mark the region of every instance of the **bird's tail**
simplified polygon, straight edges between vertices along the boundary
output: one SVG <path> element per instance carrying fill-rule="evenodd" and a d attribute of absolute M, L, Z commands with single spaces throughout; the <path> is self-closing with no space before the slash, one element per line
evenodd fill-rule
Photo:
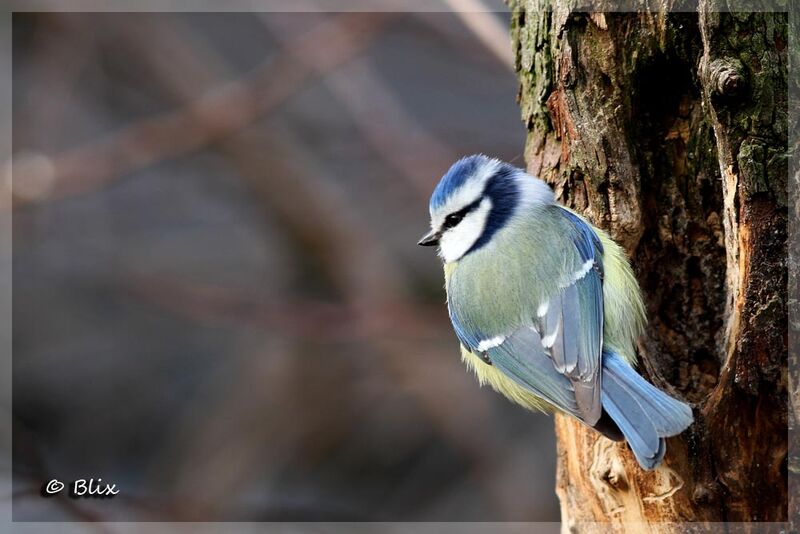
<path fill-rule="evenodd" d="M 638 462 L 644 469 L 649 470 L 660 464 L 666 451 L 665 438 L 679 434 L 693 422 L 692 410 L 689 405 L 671 397 L 646 381 L 616 353 L 604 350 L 603 357 L 602 392 L 601 398 L 604 409 L 617 426 L 628 442 Z"/>

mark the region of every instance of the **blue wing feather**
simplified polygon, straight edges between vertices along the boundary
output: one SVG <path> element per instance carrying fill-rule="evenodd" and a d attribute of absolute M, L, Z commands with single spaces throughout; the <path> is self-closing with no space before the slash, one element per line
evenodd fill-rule
<path fill-rule="evenodd" d="M 556 368 L 568 378 L 573 387 L 581 418 L 589 424 L 594 424 L 602 414 L 601 391 L 601 361 L 603 337 L 602 244 L 590 226 L 577 216 L 565 209 L 560 209 L 573 228 L 572 241 L 583 264 L 566 280 L 566 285 L 556 297 L 551 298 L 545 314 L 537 319 L 537 327 L 546 341 L 548 352 Z"/>
<path fill-rule="evenodd" d="M 574 244 L 578 250 L 583 260 L 596 259 L 603 254 L 603 249 L 602 242 L 594 231 L 580 217 L 564 208 L 561 208 L 562 213 L 565 218 L 569 220 L 577 232 L 573 239 Z"/>
<path fill-rule="evenodd" d="M 569 380 L 556 370 L 541 343 L 541 339 L 535 329 L 528 327 L 522 327 L 510 336 L 501 344 L 486 351 L 493 364 L 520 386 L 532 392 L 565 412 L 578 416 L 579 412 Z"/>
<path fill-rule="evenodd" d="M 453 328 L 460 343 L 472 352 L 477 354 L 477 349 L 480 343 L 480 340 L 484 338 L 480 333 L 469 330 L 463 327 L 455 314 L 453 312 L 448 302 L 448 311 Z"/>

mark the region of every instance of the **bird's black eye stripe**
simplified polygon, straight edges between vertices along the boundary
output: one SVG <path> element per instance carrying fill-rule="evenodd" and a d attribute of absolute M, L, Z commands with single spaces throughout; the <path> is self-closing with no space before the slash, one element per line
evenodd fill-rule
<path fill-rule="evenodd" d="M 482 200 L 482 196 L 472 203 L 461 209 L 446 216 L 443 225 L 443 230 L 451 228 L 455 226 L 461 222 L 466 215 L 478 207 Z"/>

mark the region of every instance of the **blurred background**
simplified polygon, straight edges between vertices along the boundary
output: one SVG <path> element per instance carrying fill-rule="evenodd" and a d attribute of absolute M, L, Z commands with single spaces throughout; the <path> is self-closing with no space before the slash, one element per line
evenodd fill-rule
<path fill-rule="evenodd" d="M 433 251 L 415 245 L 428 226 L 427 200 L 437 180 L 457 157 L 481 151 L 521 165 L 525 130 L 519 118 L 506 11 L 501 2 L 489 2 L 494 13 L 355 13 L 13 14 L 13 240 L 13 320 L 14 520 L 198 521 L 557 521 L 552 419 L 523 411 L 477 383 L 462 365 L 447 315 L 440 262 Z M 121 493 L 111 500 L 40 496 L 44 482 L 91 477 L 116 484 Z"/>

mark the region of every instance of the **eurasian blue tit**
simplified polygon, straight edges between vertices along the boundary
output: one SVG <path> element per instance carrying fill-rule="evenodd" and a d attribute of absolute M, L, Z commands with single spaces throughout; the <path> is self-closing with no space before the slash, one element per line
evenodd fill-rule
<path fill-rule="evenodd" d="M 461 348 L 461 358 L 476 375 L 481 385 L 487 384 L 514 402 L 532 410 L 560 410 L 615 441 L 626 440 L 643 469 L 652 469 L 661 463 L 666 451 L 665 438 L 679 434 L 692 423 L 692 408 L 650 384 L 633 369 L 636 360 L 635 343 L 646 322 L 644 306 L 637 281 L 622 249 L 605 233 L 574 212 L 558 204 L 548 184 L 511 165 L 479 154 L 458 160 L 439 181 L 430 200 L 431 231 L 418 242 L 423 246 L 436 246 L 443 261 L 449 315 Z"/>

